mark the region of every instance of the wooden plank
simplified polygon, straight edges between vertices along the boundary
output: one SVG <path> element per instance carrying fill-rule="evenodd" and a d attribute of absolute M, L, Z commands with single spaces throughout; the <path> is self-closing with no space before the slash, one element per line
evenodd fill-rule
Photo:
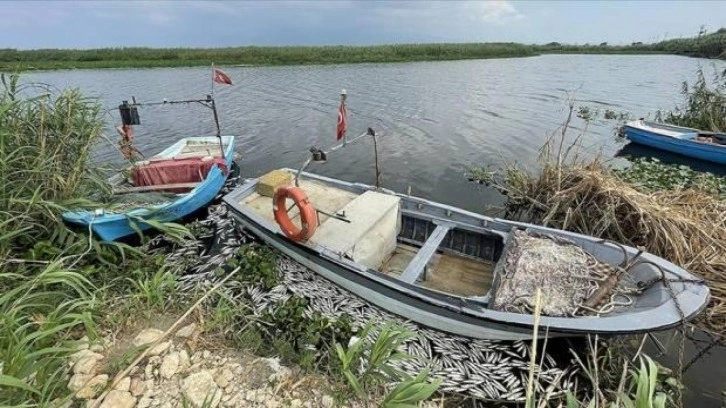
<path fill-rule="evenodd" d="M 436 251 L 451 227 L 451 225 L 439 224 L 435 229 L 413 259 L 400 276 L 399 279 L 408 283 L 413 283 L 419 278 L 427 264 Z"/>
<path fill-rule="evenodd" d="M 112 191 L 113 194 L 121 194 L 134 193 L 156 191 L 183 189 L 192 189 L 201 183 L 199 182 L 192 182 L 188 183 L 180 183 L 157 185 L 146 186 L 132 187 L 124 187 L 114 188 Z"/>

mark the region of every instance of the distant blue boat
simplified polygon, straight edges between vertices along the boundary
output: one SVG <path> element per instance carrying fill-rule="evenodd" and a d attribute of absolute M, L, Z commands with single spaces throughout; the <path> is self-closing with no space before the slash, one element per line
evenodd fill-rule
<path fill-rule="evenodd" d="M 144 194 L 164 194 L 168 201 L 145 206 L 140 205 L 123 211 L 115 211 L 111 205 L 108 209 L 98 209 L 94 211 L 79 211 L 62 213 L 62 218 L 69 223 L 79 225 L 91 230 L 104 241 L 113 241 L 154 227 L 145 221 L 153 222 L 171 222 L 182 218 L 208 205 L 220 191 L 225 183 L 233 162 L 234 154 L 234 136 L 221 136 L 222 146 L 220 150 L 220 139 L 216 137 L 191 137 L 182 139 L 160 153 L 136 164 L 126 171 L 115 175 L 108 180 L 112 187 L 114 194 L 119 196 L 131 194 L 141 197 L 143 202 Z M 224 157 L 220 156 L 224 150 Z M 129 177 L 130 171 L 133 177 Z"/>
<path fill-rule="evenodd" d="M 624 126 L 625 137 L 632 142 L 698 159 L 726 165 L 726 134 L 701 131 L 695 129 L 639 120 L 627 122 Z"/>

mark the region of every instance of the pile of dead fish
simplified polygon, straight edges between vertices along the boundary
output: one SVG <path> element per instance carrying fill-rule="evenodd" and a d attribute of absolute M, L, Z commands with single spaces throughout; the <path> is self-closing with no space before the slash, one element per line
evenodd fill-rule
<path fill-rule="evenodd" d="M 521 402 L 525 400 L 531 352 L 529 343 L 521 341 L 493 341 L 470 339 L 436 331 L 413 324 L 378 308 L 343 290 L 284 256 L 278 256 L 278 266 L 282 272 L 282 281 L 268 292 L 257 286 L 228 287 L 234 297 L 250 299 L 257 315 L 273 310 L 293 296 L 303 296 L 309 300 L 308 316 L 316 312 L 331 319 L 347 315 L 359 329 L 371 320 L 380 322 L 395 321 L 417 333 L 418 337 L 408 342 L 403 351 L 423 358 L 399 362 L 399 368 L 414 376 L 427 367 L 433 376 L 443 380 L 440 391 L 469 398 L 473 401 Z M 182 288 L 188 290 L 213 284 L 216 279 L 222 279 L 214 272 L 237 252 L 238 247 L 249 238 L 235 229 L 232 218 L 227 216 L 225 206 L 210 206 L 210 216 L 201 222 L 207 232 L 194 241 L 174 251 L 168 261 L 188 264 L 187 273 L 179 277 Z M 538 366 L 535 387 L 539 393 L 558 394 L 572 386 L 575 373 L 573 369 L 560 366 L 552 355 L 540 352 L 537 356 Z"/>

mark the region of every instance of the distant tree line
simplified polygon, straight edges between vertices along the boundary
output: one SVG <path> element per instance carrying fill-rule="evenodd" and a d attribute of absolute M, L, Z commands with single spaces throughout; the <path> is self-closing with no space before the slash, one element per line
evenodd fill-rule
<path fill-rule="evenodd" d="M 254 46 L 200 49 L 184 48 L 159 48 L 127 47 L 79 50 L 69 49 L 42 49 L 32 50 L 0 49 L 0 71 L 32 69 L 81 68 L 165 67 L 184 66 L 199 66 L 214 63 L 229 65 L 277 65 L 326 64 L 452 60 L 534 56 L 543 53 L 574 53 L 623 54 L 664 53 L 709 58 L 726 58 L 726 28 L 708 34 L 703 28 L 696 37 L 667 40 L 650 44 L 635 41 L 629 45 L 608 45 L 608 43 L 575 45 L 552 42 L 542 45 L 529 45 L 514 43 L 466 43 L 410 44 L 368 46 L 324 46 L 308 47 L 304 46 L 258 47 Z"/>

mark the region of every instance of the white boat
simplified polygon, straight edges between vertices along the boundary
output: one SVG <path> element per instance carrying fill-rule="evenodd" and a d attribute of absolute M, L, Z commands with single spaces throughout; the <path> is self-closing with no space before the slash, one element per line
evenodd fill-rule
<path fill-rule="evenodd" d="M 299 186 L 317 213 L 317 227 L 307 240 L 291 240 L 277 222 L 270 189 L 280 185 L 267 185 L 270 175 L 257 179 L 248 179 L 223 198 L 238 224 L 294 260 L 348 291 L 385 310 L 428 327 L 471 338 L 501 340 L 518 340 L 532 338 L 535 317 L 530 313 L 513 311 L 506 299 L 520 288 L 512 277 L 525 272 L 517 270 L 523 249 L 519 242 L 530 237 L 540 245 L 553 247 L 560 245 L 591 264 L 586 265 L 633 283 L 637 292 L 631 296 L 631 302 L 609 300 L 607 314 L 601 303 L 592 304 L 593 308 L 566 315 L 542 315 L 539 335 L 560 336 L 631 334 L 668 329 L 694 317 L 707 306 L 709 290 L 702 280 L 668 261 L 633 248 L 574 233 L 484 216 L 420 198 L 362 184 L 343 181 L 299 171 Z M 297 172 L 288 168 L 272 172 L 289 187 Z M 571 288 L 554 288 L 549 289 L 550 297 L 568 293 Z M 299 208 L 292 208 L 289 213 L 293 222 L 300 223 Z M 591 296 L 582 298 L 583 307 L 592 300 Z"/>

